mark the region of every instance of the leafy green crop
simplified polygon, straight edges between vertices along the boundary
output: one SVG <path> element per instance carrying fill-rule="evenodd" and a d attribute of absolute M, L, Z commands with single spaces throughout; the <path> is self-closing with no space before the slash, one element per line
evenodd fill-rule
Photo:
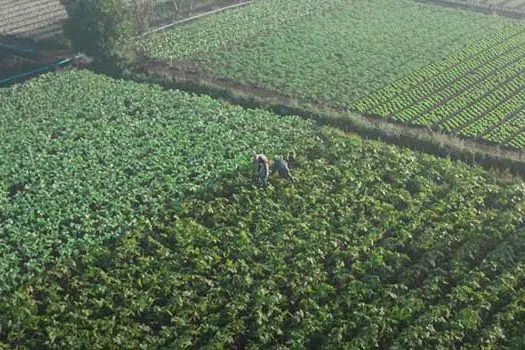
<path fill-rule="evenodd" d="M 151 58 L 159 60 L 175 60 L 174 64 L 185 60 L 198 64 L 206 74 L 276 91 L 295 98 L 326 104 L 333 107 L 346 108 L 355 100 L 416 69 L 424 66 L 486 35 L 501 30 L 509 21 L 505 19 L 421 4 L 408 0 L 328 1 L 316 1 L 313 7 L 311 1 L 294 0 L 290 1 L 261 1 L 240 10 L 229 12 L 155 35 L 145 40 L 144 47 Z"/>
<path fill-rule="evenodd" d="M 163 91 L 160 87 L 127 83 L 84 72 L 71 72 L 63 74 L 45 76 L 22 85 L 0 91 L 0 236 L 3 240 L 0 250 L 0 292 L 7 292 L 21 280 L 44 271 L 45 265 L 63 256 L 70 256 L 76 247 L 93 244 L 128 232 L 140 222 L 154 220 L 181 199 L 184 193 L 194 191 L 218 181 L 222 175 L 250 163 L 251 149 L 264 151 L 270 154 L 292 153 L 315 141 L 308 122 L 293 117 L 281 118 L 263 111 L 251 111 L 232 106 L 226 106 L 208 97 L 199 97 L 176 91 Z"/>
<path fill-rule="evenodd" d="M 263 1 L 256 1 L 248 6 L 209 17 L 205 17 L 197 22 L 178 27 L 174 30 L 164 31 L 149 37 L 139 43 L 139 46 L 154 58 L 167 59 L 180 59 L 189 58 L 248 40 L 268 32 L 278 31 L 287 26 L 293 26 L 305 18 L 331 11 L 348 5 L 348 0 L 303 0 L 297 1 L 265 0 Z"/>
<path fill-rule="evenodd" d="M 228 106 L 211 99 L 76 71 L 41 77 L 19 86 L 0 90 L 0 189 L 0 278 L 0 348 L 33 349 L 147 349 L 224 348 L 392 349 L 519 348 L 523 341 L 525 269 L 525 185 L 521 182 L 501 186 L 482 169 L 320 129 L 295 117 L 278 117 L 266 112 Z M 274 154 L 288 154 L 296 184 L 272 176 L 269 188 L 254 187 L 248 147 Z"/>

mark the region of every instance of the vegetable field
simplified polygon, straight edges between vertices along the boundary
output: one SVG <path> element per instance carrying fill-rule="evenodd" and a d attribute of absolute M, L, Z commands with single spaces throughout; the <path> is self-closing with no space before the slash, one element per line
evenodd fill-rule
<path fill-rule="evenodd" d="M 509 22 L 505 19 L 417 3 L 409 0 L 329 1 L 307 1 L 301 0 L 285 1 L 268 0 L 255 3 L 245 8 L 215 16 L 147 38 L 142 44 L 146 52 L 152 59 L 161 60 L 184 67 L 188 62 L 198 66 L 203 74 L 281 93 L 288 96 L 341 108 L 404 75 L 491 33 L 499 31 Z"/>
<path fill-rule="evenodd" d="M 1 246 L 0 291 L 4 296 L 26 279 L 46 270 L 46 265 L 60 258 L 69 257 L 78 249 L 88 249 L 110 238 L 123 235 L 139 226 L 163 216 L 165 208 L 175 206 L 184 196 L 219 181 L 224 174 L 250 162 L 251 149 L 263 149 L 276 154 L 299 147 L 315 142 L 307 123 L 296 118 L 279 118 L 263 111 L 249 111 L 234 107 L 222 106 L 219 102 L 206 97 L 198 97 L 176 91 L 163 91 L 158 87 L 126 83 L 83 72 L 72 72 L 56 75 L 48 75 L 20 86 L 0 90 L 0 153 L 1 157 L 0 168 L 0 228 Z"/>
<path fill-rule="evenodd" d="M 523 348 L 525 313 L 525 185 L 518 181 L 503 185 L 478 168 L 336 133 L 291 116 L 279 117 L 263 111 L 228 106 L 212 99 L 108 78 L 90 73 L 73 71 L 42 77 L 0 92 L 0 245 L 0 348 L 31 349 L 144 349 L 227 348 L 390 349 Z M 292 162 L 296 185 L 272 176 L 269 188 L 254 187 L 249 156 L 251 147 L 271 155 L 283 154 Z"/>
<path fill-rule="evenodd" d="M 379 116 L 392 120 L 439 129 L 465 137 L 472 137 L 514 148 L 525 148 L 525 142 L 525 50 L 525 26 L 518 25 L 508 27 L 503 31 L 471 45 L 443 59 L 414 72 L 401 79 L 396 81 L 352 104 L 354 109 L 360 112 Z"/>

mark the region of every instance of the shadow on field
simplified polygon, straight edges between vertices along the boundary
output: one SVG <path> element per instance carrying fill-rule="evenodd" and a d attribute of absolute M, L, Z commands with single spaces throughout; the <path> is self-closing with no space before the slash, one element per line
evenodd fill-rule
<path fill-rule="evenodd" d="M 55 62 L 58 60 L 71 56 L 72 52 L 62 40 L 58 39 L 52 39 L 37 41 L 29 38 L 12 35 L 0 35 L 0 80 L 15 76 L 20 74 L 29 72 Z M 23 80 L 16 80 L 17 83 Z M 29 78 L 34 75 L 26 77 Z"/>

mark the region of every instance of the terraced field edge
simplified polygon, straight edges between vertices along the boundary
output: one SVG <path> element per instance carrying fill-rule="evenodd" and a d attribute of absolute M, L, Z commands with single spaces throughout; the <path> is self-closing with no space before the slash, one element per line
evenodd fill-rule
<path fill-rule="evenodd" d="M 296 115 L 313 120 L 318 124 L 334 127 L 344 132 L 356 133 L 367 139 L 374 139 L 421 152 L 462 161 L 472 165 L 480 165 L 487 169 L 508 172 L 520 176 L 525 174 L 525 152 L 507 149 L 470 140 L 466 140 L 426 128 L 416 127 L 349 111 L 337 110 L 328 106 L 314 103 L 310 101 L 294 99 L 277 92 L 246 85 L 233 81 L 217 78 L 192 71 L 189 67 L 184 68 L 171 66 L 167 63 L 143 61 L 139 64 L 126 72 L 117 72 L 109 67 L 96 67 L 95 70 L 117 77 L 160 85 L 167 89 L 177 89 L 218 98 L 248 108 L 262 108 L 282 116 Z"/>
<path fill-rule="evenodd" d="M 511 18 L 516 18 L 520 19 L 525 17 L 525 9 L 523 5 L 519 6 L 511 6 L 495 4 L 485 3 L 479 3 L 456 0 L 416 0 L 416 1 L 428 4 L 433 4 L 466 10 L 469 10 L 487 14 L 494 14 L 503 16 Z"/>

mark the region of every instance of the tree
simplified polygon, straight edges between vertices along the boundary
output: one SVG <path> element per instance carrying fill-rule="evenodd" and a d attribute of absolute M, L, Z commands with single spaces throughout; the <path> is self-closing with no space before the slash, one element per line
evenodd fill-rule
<path fill-rule="evenodd" d="M 142 33 L 146 32 L 149 28 L 150 24 L 150 18 L 152 7 L 152 0 L 132 0 L 132 7 L 133 15 L 132 17 L 134 21 L 134 26 L 137 33 Z"/>
<path fill-rule="evenodd" d="M 115 57 L 119 55 L 119 44 L 127 37 L 133 34 L 133 27 L 129 11 L 122 0 L 72 0 L 67 2 L 66 7 L 68 14 L 68 18 L 64 25 L 64 31 L 66 36 L 71 42 L 72 47 L 77 50 L 92 56 L 104 59 Z"/>

